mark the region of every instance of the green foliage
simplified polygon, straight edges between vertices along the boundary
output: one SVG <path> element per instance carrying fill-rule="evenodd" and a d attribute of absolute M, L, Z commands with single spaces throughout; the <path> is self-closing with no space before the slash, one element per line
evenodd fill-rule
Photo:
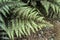
<path fill-rule="evenodd" d="M 60 18 L 60 6 L 58 0 L 55 1 L 51 1 L 49 0 L 47 1 L 47 0 L 40 0 L 40 1 L 35 0 L 35 1 L 33 0 L 33 1 L 27 0 L 27 3 L 24 3 L 22 0 L 0 0 L 0 27 L 4 29 L 10 38 L 10 39 L 14 40 L 14 35 L 16 34 L 17 37 L 21 37 L 22 35 L 26 35 L 27 36 L 27 35 L 30 35 L 31 32 L 31 30 L 33 33 L 36 33 L 36 31 L 37 31 L 43 28 L 43 27 L 47 27 L 48 26 L 49 27 L 50 26 L 51 28 L 52 24 L 50 24 L 47 20 L 45 20 L 47 16 L 48 17 L 47 19 L 48 19 L 49 17 L 52 17 L 52 18 L 58 18 L 59 19 Z M 43 9 L 42 11 L 45 11 L 46 12 L 46 15 L 44 14 L 44 12 L 43 13 L 40 11 L 40 9 Z M 40 2 L 41 3 L 41 5 L 38 5 L 37 2 Z M 42 5 L 44 7 L 44 9 L 41 6 Z M 35 5 L 33 5 L 34 3 Z M 52 10 L 51 12 L 50 10 Z M 36 2 L 36 5 L 35 2 Z M 46 9 L 44 10 L 44 9 Z M 33 2 L 34 1 L 34 2 Z M 33 3 L 32 3 L 33 2 Z M 32 3 L 32 4 L 31 3 Z M 39 7 L 39 8 L 38 8 Z M 44 16 L 45 15 L 45 16 Z M 53 17 L 52 17 L 53 16 Z"/>
<path fill-rule="evenodd" d="M 49 15 L 49 11 L 48 10 L 49 10 L 49 7 L 50 9 L 52 8 L 53 10 L 51 13 L 50 16 L 52 16 L 53 15 L 53 17 L 52 18 L 58 18 L 58 20 L 60 15 L 59 16 L 60 6 L 58 2 L 55 2 L 59 0 L 53 1 L 53 3 L 48 1 L 41 1 L 42 4 L 45 8 L 46 9 L 47 15 L 46 16 L 48 16 Z M 53 14 L 51 15 L 51 14 Z M 50 7 L 51 7 L 51 8 Z M 54 12 L 54 13 L 53 13 Z M 58 15 L 58 16 L 57 16 Z"/>
<path fill-rule="evenodd" d="M 39 11 L 40 9 L 40 13 L 42 10 L 42 14 L 46 17 L 54 19 L 60 19 L 60 1 L 58 0 L 26 0 L 30 2 L 28 4 L 33 6 L 37 8 L 38 8 Z M 45 16 L 45 14 L 46 14 L 46 15 Z"/>

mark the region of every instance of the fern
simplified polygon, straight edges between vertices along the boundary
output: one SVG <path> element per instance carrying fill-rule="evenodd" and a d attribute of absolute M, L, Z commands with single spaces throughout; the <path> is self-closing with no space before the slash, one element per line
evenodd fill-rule
<path fill-rule="evenodd" d="M 27 35 L 25 36 L 30 35 L 31 31 L 34 33 L 37 33 L 35 32 L 42 28 L 48 26 L 53 26 L 51 25 L 50 24 L 50 23 L 44 20 L 46 18 L 40 14 L 42 14 L 38 9 L 34 7 L 28 6 L 29 5 L 19 1 L 13 1 L 9 0 L 11 1 L 5 0 L 7 1 L 0 1 L 1 6 L 0 7 L 0 22 L 1 26 L 0 24 L 1 28 L 3 28 L 4 29 L 10 38 L 10 39 L 14 40 L 14 35 L 15 33 L 17 37 L 21 37 L 23 35 Z"/>
<path fill-rule="evenodd" d="M 60 10 L 60 1 L 58 0 L 26 0 L 30 2 L 28 4 L 38 8 L 39 11 L 40 9 L 40 11 L 44 17 L 46 17 L 54 19 L 60 19 L 60 12 L 59 14 Z M 49 10 L 53 10 L 51 12 L 51 14 Z M 35 5 L 34 6 L 34 4 L 35 4 Z"/>
<path fill-rule="evenodd" d="M 52 18 L 55 19 L 57 18 L 60 19 L 60 17 L 59 17 L 60 15 L 59 15 L 60 13 L 59 13 L 59 10 L 60 10 L 60 5 L 59 5 L 59 2 L 55 2 L 59 0 L 53 1 L 51 3 L 50 1 L 41 1 L 42 4 L 46 10 L 47 13 L 46 16 L 48 17 L 50 15 Z M 51 11 L 51 14 L 49 12 L 48 10 L 49 10 L 50 7 L 53 9 L 53 11 Z M 52 12 L 54 12 L 53 14 Z M 51 14 L 52 14 L 52 15 Z M 52 16 L 53 16 L 53 17 Z"/>
<path fill-rule="evenodd" d="M 18 38 L 18 36 L 21 36 L 21 33 L 22 35 L 30 35 L 30 31 L 32 30 L 32 32 L 34 32 L 34 33 L 39 30 L 38 29 L 41 29 L 42 27 L 46 27 L 47 26 L 47 23 L 46 22 L 44 22 L 43 17 L 40 17 L 38 16 L 38 11 L 37 10 L 35 10 L 35 8 L 34 9 L 29 7 L 21 7 L 21 8 L 17 8 L 13 12 L 15 16 L 17 14 L 17 16 L 16 16 L 12 19 L 10 21 L 8 20 L 8 25 L 7 25 L 8 27 L 5 27 L 5 30 L 8 34 L 10 38 L 14 38 L 14 30 Z M 24 11 L 23 9 L 25 9 Z M 41 25 L 41 24 L 43 24 Z M 35 30 L 37 30 L 35 31 Z M 39 22 L 39 23 L 38 23 Z M 29 29 L 28 28 L 29 28 Z M 28 31 L 27 31 L 28 30 Z"/>

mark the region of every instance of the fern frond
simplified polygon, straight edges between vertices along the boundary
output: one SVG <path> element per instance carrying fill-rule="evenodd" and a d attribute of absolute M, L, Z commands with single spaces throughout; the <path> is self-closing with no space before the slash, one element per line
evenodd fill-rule
<path fill-rule="evenodd" d="M 8 16 L 5 14 L 10 14 L 10 10 L 16 7 L 22 6 L 26 6 L 26 4 L 18 2 L 17 0 L 16 2 L 12 1 L 14 2 L 9 2 L 1 3 L 0 10 L 1 13 L 6 17 Z"/>
<path fill-rule="evenodd" d="M 7 27 L 5 28 L 5 30 L 9 36 L 10 38 L 14 38 L 14 31 L 16 34 L 17 35 L 17 38 L 20 35 L 21 36 L 21 35 L 30 35 L 30 32 L 32 31 L 33 32 L 35 33 L 36 31 L 38 31 L 38 29 L 41 29 L 41 27 L 46 27 L 47 26 L 47 23 L 46 22 L 43 22 L 44 20 L 43 20 L 43 17 L 38 16 L 39 12 L 35 8 L 31 8 L 31 7 L 20 7 L 20 8 L 16 8 L 15 10 L 12 11 L 14 15 L 16 15 L 14 18 L 10 20 L 10 21 L 8 20 L 8 24 Z M 42 26 L 40 27 L 40 23 Z M 42 24 L 44 24 L 43 26 Z M 27 31 L 27 30 L 29 30 Z M 17 14 L 17 15 L 16 14 Z M 27 29 L 26 29 L 27 28 Z M 28 29 L 29 28 L 29 29 Z M 30 31 L 31 30 L 31 31 Z"/>
<path fill-rule="evenodd" d="M 52 12 L 53 12 L 55 13 L 53 14 L 54 13 L 50 13 L 54 15 L 53 16 L 53 18 L 57 18 L 60 19 L 58 17 L 60 16 L 59 13 L 60 6 L 58 2 L 56 2 L 56 1 L 52 3 L 53 2 L 45 1 L 41 1 L 41 2 L 45 9 L 47 13 L 45 16 L 49 16 L 49 15 L 52 16 L 52 15 L 50 15 L 49 11 L 50 6 L 53 10 Z M 58 15 L 58 16 L 57 17 L 57 15 Z"/>
<path fill-rule="evenodd" d="M 43 14 L 38 11 L 40 10 L 35 9 L 37 8 L 27 6 L 27 5 L 23 3 L 21 5 L 21 3 L 17 1 L 15 2 L 8 2 L 0 4 L 2 5 L 0 8 L 0 13 L 1 11 L 0 15 L 1 14 L 0 20 L 2 23 L 1 22 L 2 26 L 1 27 L 3 28 L 11 39 L 14 40 L 14 35 L 15 33 L 17 37 L 21 36 L 20 37 L 23 35 L 27 35 L 25 36 L 30 35 L 31 31 L 35 33 L 37 31 L 42 28 L 47 26 L 51 26 L 49 22 L 48 24 L 48 22 L 44 20 L 44 17 L 39 15 L 39 14 Z M 13 10 L 12 11 L 12 9 L 13 9 Z M 8 15 L 7 16 L 7 14 L 8 14 Z M 3 15 L 3 16 L 2 17 L 2 15 Z M 11 16 L 8 16 L 9 15 Z M 9 18 L 10 18 L 10 19 L 9 20 Z"/>

